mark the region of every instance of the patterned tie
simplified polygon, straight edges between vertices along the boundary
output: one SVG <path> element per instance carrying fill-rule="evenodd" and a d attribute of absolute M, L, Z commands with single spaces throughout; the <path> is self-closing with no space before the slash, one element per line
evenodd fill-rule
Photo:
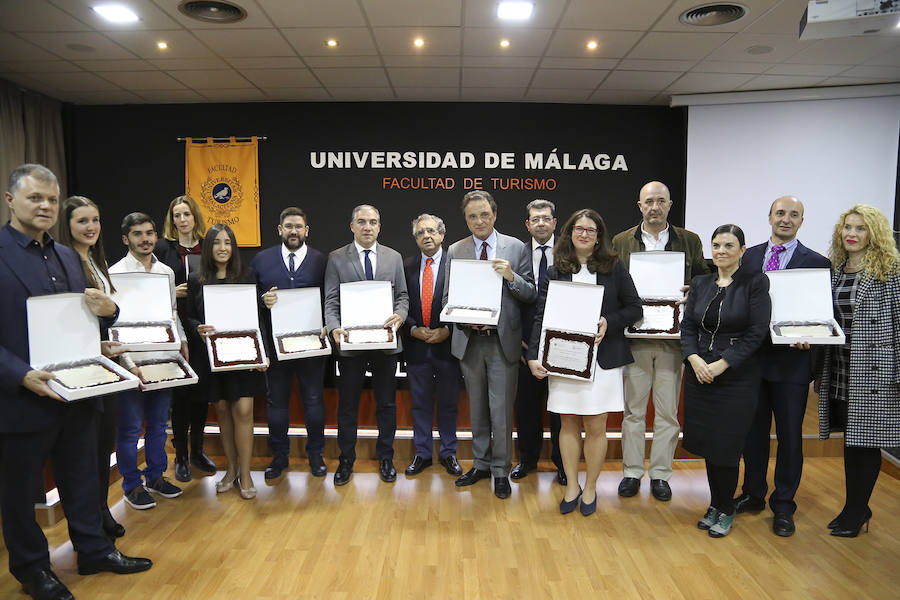
<path fill-rule="evenodd" d="M 425 327 L 430 327 L 431 308 L 433 299 L 433 274 L 432 270 L 433 258 L 427 258 L 424 269 L 422 279 L 421 300 L 423 323 Z"/>
<path fill-rule="evenodd" d="M 481 251 L 479 259 L 482 260 L 486 260 L 488 259 L 487 248 L 487 244 L 485 240 L 482 245 Z"/>
<path fill-rule="evenodd" d="M 364 252 L 364 267 L 366 280 L 373 280 L 374 278 L 373 270 L 372 265 L 370 258 L 370 254 L 371 250 L 367 249 Z"/>
<path fill-rule="evenodd" d="M 549 246 L 545 245 L 538 246 L 542 253 L 539 264 L 538 271 L 538 284 L 539 290 L 547 278 L 548 262 L 546 252 Z"/>
<path fill-rule="evenodd" d="M 291 252 L 293 253 L 289 253 L 289 270 L 292 275 L 294 274 L 295 270 L 295 253 Z"/>
<path fill-rule="evenodd" d="M 785 250 L 785 247 L 782 245 L 774 245 L 771 249 L 771 254 L 769 259 L 765 267 L 765 271 L 780 270 L 780 263 L 779 254 Z"/>

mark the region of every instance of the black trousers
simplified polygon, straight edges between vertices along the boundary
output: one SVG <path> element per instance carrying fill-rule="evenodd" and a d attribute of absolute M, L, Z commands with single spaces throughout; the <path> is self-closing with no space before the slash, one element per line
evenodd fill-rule
<path fill-rule="evenodd" d="M 324 448 L 325 413 L 323 388 L 326 362 L 323 356 L 274 363 L 266 372 L 267 388 L 267 416 L 269 431 L 269 444 L 274 456 L 288 457 L 290 448 L 288 436 L 289 422 L 289 406 L 293 382 L 296 375 L 303 407 L 304 422 L 307 431 L 306 456 L 320 456 Z"/>
<path fill-rule="evenodd" d="M 47 541 L 35 517 L 33 490 L 42 485 L 44 465 L 49 457 L 53 461 L 54 475 L 67 521 L 69 535 L 79 560 L 100 558 L 115 549 L 103 531 L 99 507 L 97 457 L 97 412 L 88 400 L 67 405 L 64 417 L 37 432 L 0 434 L 0 457 L 0 506 L 4 538 L 9 554 L 9 571 L 20 581 L 27 581 L 38 569 L 50 569 L 50 562 Z"/>
<path fill-rule="evenodd" d="M 99 504 L 102 513 L 108 511 L 108 494 L 110 470 L 110 457 L 115 448 L 118 419 L 118 395 L 112 394 L 102 397 L 103 410 L 96 419 L 97 443 L 97 454 Z"/>
<path fill-rule="evenodd" d="M 204 431 L 207 419 L 209 404 L 204 401 L 199 401 L 195 399 L 196 392 L 192 386 L 185 388 L 174 388 L 171 403 L 172 408 L 171 415 L 173 434 L 173 443 L 177 455 L 188 456 L 188 439 L 190 435 L 191 449 L 194 453 L 199 453 L 203 449 Z"/>
<path fill-rule="evenodd" d="M 536 464 L 540 457 L 543 441 L 543 415 L 546 409 L 546 400 L 548 392 L 548 379 L 538 379 L 533 376 L 528 366 L 520 362 L 516 400 L 516 415 L 517 445 L 520 462 L 528 464 Z M 559 446 L 559 434 L 561 425 L 560 416 L 555 413 L 550 413 L 551 451 L 551 459 L 558 469 L 563 469 Z"/>
<path fill-rule="evenodd" d="M 339 369 L 338 444 L 341 451 L 340 459 L 352 462 L 356 460 L 356 448 L 358 421 L 359 401 L 364 382 L 365 372 L 367 368 L 372 374 L 372 385 L 376 407 L 376 420 L 378 428 L 378 440 L 376 446 L 376 455 L 379 460 L 393 458 L 393 443 L 396 430 L 396 371 L 399 354 L 386 354 L 380 351 L 362 351 L 352 356 L 340 356 L 338 360 Z"/>

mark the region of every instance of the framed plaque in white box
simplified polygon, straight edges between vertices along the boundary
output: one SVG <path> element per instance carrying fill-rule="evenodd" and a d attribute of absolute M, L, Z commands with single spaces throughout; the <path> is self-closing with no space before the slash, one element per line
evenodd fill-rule
<path fill-rule="evenodd" d="M 260 330 L 256 286 L 251 284 L 219 284 L 203 286 L 205 324 L 215 327 L 215 333 L 205 338 L 212 371 L 243 370 L 266 366 L 268 362 Z"/>
<path fill-rule="evenodd" d="M 814 345 L 840 345 L 845 343 L 845 334 L 834 319 L 831 284 L 831 273 L 829 269 L 790 269 L 770 271 L 766 273 L 770 283 L 769 291 L 772 305 L 770 333 L 773 344 L 784 345 L 804 342 Z"/>
<path fill-rule="evenodd" d="M 385 322 L 394 312 L 392 283 L 387 281 L 360 281 L 340 284 L 340 296 L 341 328 L 347 332 L 340 344 L 340 350 L 361 350 L 392 349 L 397 347 L 396 328 L 383 326 Z"/>
<path fill-rule="evenodd" d="M 71 401 L 108 394 L 138 387 L 140 381 L 134 375 L 101 354 L 100 333 L 98 319 L 87 307 L 82 293 L 65 293 L 27 298 L 26 305 L 30 363 L 33 368 L 54 373 L 56 378 L 48 381 L 48 386 L 66 401 Z"/>
<path fill-rule="evenodd" d="M 118 320 L 109 328 L 109 339 L 120 343 L 124 349 L 135 351 L 166 350 L 180 350 L 181 341 L 173 318 L 172 307 L 172 293 L 169 277 L 163 273 L 111 273 L 110 280 L 117 291 L 111 296 L 120 309 Z"/>
<path fill-rule="evenodd" d="M 331 354 L 331 346 L 327 336 L 323 339 L 320 335 L 323 325 L 320 287 L 308 287 L 282 290 L 276 290 L 277 302 L 271 307 L 272 336 L 277 357 L 280 361 L 326 355 Z"/>
<path fill-rule="evenodd" d="M 596 364 L 596 345 L 594 337 L 600 316 L 605 286 L 592 284 L 551 280 L 548 284 L 547 297 L 544 310 L 538 356 L 543 367 L 552 375 L 582 380 L 593 380 Z"/>
<path fill-rule="evenodd" d="M 630 253 L 629 270 L 642 303 L 643 316 L 641 320 L 626 328 L 625 336 L 631 338 L 668 339 L 678 339 L 680 335 L 681 307 L 679 303 L 683 298 L 681 290 L 683 286 L 685 257 L 684 252 L 658 251 Z"/>
<path fill-rule="evenodd" d="M 141 390 L 146 391 L 197 384 L 198 376 L 185 359 L 177 352 L 138 352 L 130 355 L 134 363 L 141 371 Z"/>
<path fill-rule="evenodd" d="M 454 259 L 450 265 L 448 300 L 440 315 L 441 321 L 467 324 L 486 325 L 497 325 L 501 308 L 503 277 L 493 269 L 492 261 L 480 260 Z"/>

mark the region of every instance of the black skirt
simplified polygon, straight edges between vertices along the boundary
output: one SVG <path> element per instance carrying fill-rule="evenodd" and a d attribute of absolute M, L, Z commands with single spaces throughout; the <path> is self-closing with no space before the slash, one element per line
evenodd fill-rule
<path fill-rule="evenodd" d="M 230 402 L 234 402 L 243 397 L 252 397 L 266 393 L 266 384 L 264 373 L 256 370 L 238 370 L 212 373 L 208 374 L 207 388 L 208 400 L 213 403 L 223 400 Z"/>
<path fill-rule="evenodd" d="M 723 466 L 738 466 L 746 438 L 752 424 L 757 406 L 761 375 L 760 362 L 755 355 L 735 369 L 729 368 L 710 384 L 700 384 L 690 363 L 686 363 L 684 383 L 684 411 L 683 448 L 694 454 L 705 458 L 712 464 Z M 713 357 L 704 357 L 709 363 Z"/>

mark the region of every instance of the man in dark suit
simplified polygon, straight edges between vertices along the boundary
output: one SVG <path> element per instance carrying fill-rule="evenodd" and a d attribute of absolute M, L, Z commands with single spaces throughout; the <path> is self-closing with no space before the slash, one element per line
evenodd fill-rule
<path fill-rule="evenodd" d="M 325 357 L 312 357 L 282 362 L 278 361 L 272 338 L 266 336 L 266 343 L 272 363 L 266 372 L 268 388 L 267 417 L 269 429 L 269 444 L 274 457 L 264 473 L 266 479 L 276 479 L 288 468 L 290 447 L 288 437 L 290 397 L 294 378 L 296 376 L 303 405 L 305 426 L 307 431 L 306 453 L 312 475 L 323 478 L 328 471 L 323 459 L 325 421 L 324 392 Z M 280 244 L 261 251 L 253 259 L 251 267 L 256 276 L 256 283 L 265 307 L 270 310 L 277 301 L 277 290 L 310 287 L 323 288 L 326 259 L 323 253 L 308 246 L 306 242 L 309 230 L 306 213 L 298 207 L 288 207 L 281 212 L 277 230 L 281 240 Z M 266 324 L 271 332 L 271 313 L 264 311 Z"/>
<path fill-rule="evenodd" d="M 456 242 L 448 250 L 448 281 L 455 259 L 490 260 L 494 269 L 503 277 L 499 321 L 496 326 L 458 325 L 452 331 L 451 352 L 459 360 L 469 398 L 472 435 L 473 467 L 455 482 L 457 486 L 467 486 L 493 476 L 495 496 L 504 500 L 512 494 L 508 476 L 511 467 L 513 411 L 523 339 L 521 305 L 535 302 L 536 295 L 530 254 L 521 240 L 500 233 L 494 229 L 498 206 L 489 192 L 477 190 L 466 194 L 463 199 L 462 210 L 471 235 Z M 446 305 L 449 298 L 449 284 L 444 290 L 442 305 Z"/>
<path fill-rule="evenodd" d="M 339 349 L 338 363 L 340 372 L 338 420 L 338 442 L 341 452 L 339 465 L 334 477 L 334 484 L 339 486 L 349 483 L 356 455 L 359 398 L 367 368 L 372 374 L 372 385 L 375 397 L 378 438 L 376 449 L 381 479 L 386 482 L 396 481 L 396 472 L 393 462 L 393 442 L 396 429 L 396 371 L 398 356 L 402 349 L 402 343 L 398 340 L 396 349 L 388 350 L 341 350 L 340 345 L 346 331 L 341 327 L 341 303 L 340 284 L 368 280 L 388 281 L 392 283 L 394 313 L 384 322 L 384 326 L 398 328 L 406 319 L 409 303 L 402 258 L 398 252 L 377 242 L 381 224 L 379 211 L 371 205 L 359 205 L 352 210 L 350 226 L 355 241 L 330 253 L 325 274 L 325 323 Z"/>
<path fill-rule="evenodd" d="M 769 506 L 774 513 L 773 532 L 782 537 L 791 536 L 795 530 L 793 515 L 796 509 L 794 498 L 802 476 L 802 424 L 805 413 L 810 382 L 813 378 L 811 352 L 806 344 L 805 348 L 775 347 L 767 337 L 760 351 L 762 362 L 762 379 L 756 415 L 743 450 L 745 467 L 742 494 L 735 499 L 736 512 L 759 511 L 764 509 L 767 490 L 766 476 L 769 456 L 771 420 L 774 414 L 778 442 L 774 480 L 775 488 L 769 498 Z M 786 196 L 777 199 L 770 208 L 769 219 L 772 233 L 768 242 L 749 248 L 744 255 L 741 268 L 753 271 L 765 271 L 800 268 L 830 268 L 830 260 L 804 246 L 795 238 L 803 220 L 804 206 L 797 198 Z"/>
<path fill-rule="evenodd" d="M 57 222 L 59 207 L 59 187 L 55 175 L 42 165 L 24 164 L 13 170 L 4 197 L 10 212 L 10 222 L 0 230 L 0 311 L 5 321 L 0 330 L 0 506 L 4 538 L 9 554 L 9 570 L 23 585 L 25 592 L 36 598 L 73 598 L 51 569 L 47 541 L 35 519 L 33 493 L 43 485 L 43 465 L 51 457 L 72 544 L 78 555 L 78 570 L 81 575 L 107 571 L 129 573 L 150 569 L 152 561 L 123 556 L 105 535 L 99 510 L 96 435 L 97 404 L 93 400 L 65 403 L 47 384 L 54 374 L 33 368 L 30 364 L 26 304 L 27 297 L 67 292 L 84 292 L 88 308 L 110 326 L 119 312 L 112 300 L 97 289 L 85 289 L 85 275 L 76 252 L 55 243 L 47 231 Z"/>
<path fill-rule="evenodd" d="M 415 475 L 432 465 L 434 406 L 435 395 L 437 402 L 437 425 L 441 440 L 439 461 L 449 474 L 459 476 L 463 472 L 456 458 L 457 444 L 456 432 L 461 374 L 458 362 L 450 353 L 450 328 L 440 321 L 441 304 L 446 281 L 447 263 L 441 246 L 446 230 L 443 220 L 433 215 L 423 214 L 412 221 L 412 233 L 421 254 L 405 258 L 404 263 L 410 306 L 405 325 L 406 338 L 404 354 L 410 388 L 415 450 L 415 457 L 405 471 L 407 476 Z"/>
<path fill-rule="evenodd" d="M 524 358 L 520 361 L 516 403 L 516 420 L 518 439 L 519 462 L 512 470 L 509 477 L 513 480 L 520 480 L 537 467 L 543 443 L 543 417 L 548 389 L 548 379 L 535 379 Z M 542 281 L 546 279 L 547 270 L 553 263 L 554 230 L 557 224 L 554 204 L 547 200 L 535 199 L 526 206 L 525 227 L 531 235 L 525 246 L 531 250 L 533 272 L 538 292 Z M 551 458 L 557 468 L 557 482 L 561 485 L 566 485 L 567 481 L 559 449 L 560 416 L 556 413 L 550 413 L 551 446 Z M 527 348 L 534 324 L 535 304 L 523 304 L 522 312 L 523 348 Z"/>

